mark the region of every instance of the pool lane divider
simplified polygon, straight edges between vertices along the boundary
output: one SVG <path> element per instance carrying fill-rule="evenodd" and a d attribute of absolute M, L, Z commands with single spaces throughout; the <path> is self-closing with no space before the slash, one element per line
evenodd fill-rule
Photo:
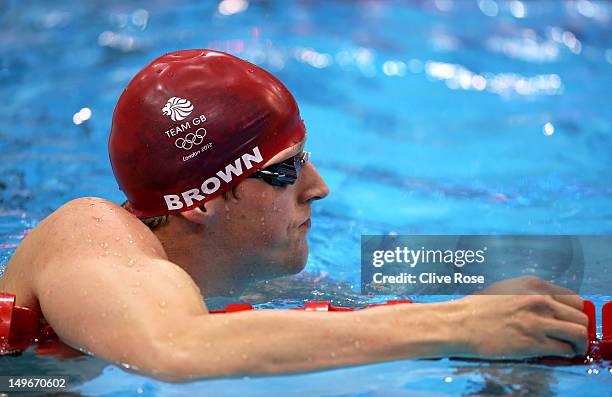
<path fill-rule="evenodd" d="M 612 301 L 605 303 L 602 308 L 602 334 L 601 339 L 597 339 L 596 328 L 596 313 L 595 306 L 590 300 L 584 300 L 583 312 L 589 317 L 588 326 L 589 348 L 588 356 L 590 357 L 602 359 L 612 360 Z"/>
<path fill-rule="evenodd" d="M 603 305 L 602 310 L 602 337 L 599 343 L 599 347 L 602 357 L 609 360 L 612 360 L 612 300 Z"/>
<path fill-rule="evenodd" d="M 0 293 L 0 355 L 7 355 L 14 354 L 26 349 L 30 344 L 32 338 L 38 333 L 39 327 L 39 318 L 36 312 L 30 308 L 20 307 L 15 305 L 15 295 L 3 293 Z"/>
<path fill-rule="evenodd" d="M 59 358 L 68 358 L 78 356 L 79 352 L 62 343 L 49 325 L 32 309 L 15 305 L 15 295 L 0 292 L 0 355 L 18 355 L 32 344 L 38 343 L 36 352 L 41 355 L 53 355 Z M 599 360 L 612 360 L 612 301 L 605 303 L 602 309 L 602 337 L 598 338 L 596 332 L 596 313 L 595 306 L 591 301 L 585 300 L 583 310 L 589 320 L 588 328 L 589 350 L 586 356 L 567 359 L 556 357 L 545 357 L 528 360 L 531 362 L 548 363 L 555 365 L 588 363 Z M 295 310 L 325 312 L 348 312 L 356 310 L 348 307 L 333 306 L 329 301 L 315 301 L 306 303 L 303 307 L 290 309 Z M 253 310 L 253 306 L 246 303 L 238 303 L 236 304 L 228 304 L 225 309 L 208 311 L 212 314 L 232 313 Z M 412 300 L 390 300 L 385 303 L 370 304 L 366 308 L 403 304 L 411 304 Z"/>

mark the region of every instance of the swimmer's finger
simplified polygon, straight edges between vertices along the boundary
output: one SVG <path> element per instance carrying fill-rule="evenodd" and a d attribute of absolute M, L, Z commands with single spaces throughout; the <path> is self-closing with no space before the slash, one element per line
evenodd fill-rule
<path fill-rule="evenodd" d="M 543 351 L 540 353 L 543 355 L 571 357 L 577 355 L 572 345 L 566 342 L 561 341 L 551 338 L 547 338 L 543 345 Z"/>
<path fill-rule="evenodd" d="M 550 338 L 556 339 L 559 341 L 569 343 L 573 348 L 574 354 L 579 355 L 583 355 L 587 353 L 588 343 L 587 328 L 584 326 L 569 322 L 552 319 L 545 320 L 545 334 Z"/>
<path fill-rule="evenodd" d="M 554 318 L 558 320 L 574 323 L 580 325 L 584 327 L 588 327 L 588 316 L 581 311 L 572 306 L 554 300 L 550 306 L 550 310 L 551 310 Z"/>
<path fill-rule="evenodd" d="M 547 294 L 551 295 L 568 296 L 576 295 L 576 292 L 570 289 L 563 287 L 557 285 L 551 282 L 542 279 L 537 277 L 525 277 L 526 281 L 528 284 L 535 292 Z"/>
<path fill-rule="evenodd" d="M 570 306 L 575 309 L 581 311 L 583 310 L 584 303 L 582 298 L 578 295 L 572 293 L 570 294 L 560 294 L 552 295 L 555 300 L 564 304 Z"/>
<path fill-rule="evenodd" d="M 583 300 L 576 292 L 567 288 L 559 286 L 541 279 L 533 277 L 529 277 L 528 281 L 536 291 L 553 296 L 554 299 L 560 302 L 570 306 L 578 310 L 582 310 L 583 306 Z"/>

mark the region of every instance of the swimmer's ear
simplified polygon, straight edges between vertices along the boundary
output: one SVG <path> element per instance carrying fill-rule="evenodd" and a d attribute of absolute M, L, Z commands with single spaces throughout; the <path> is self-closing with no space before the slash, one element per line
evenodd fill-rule
<path fill-rule="evenodd" d="M 195 208 L 187 211 L 181 212 L 180 215 L 189 221 L 200 224 L 206 224 L 210 218 L 211 213 L 205 209 L 204 204 L 200 206 Z"/>
<path fill-rule="evenodd" d="M 237 202 L 240 198 L 240 194 L 238 191 L 240 184 L 236 186 L 234 186 L 228 191 L 226 191 L 222 193 L 222 197 L 227 201 L 228 200 L 232 200 L 233 202 Z"/>

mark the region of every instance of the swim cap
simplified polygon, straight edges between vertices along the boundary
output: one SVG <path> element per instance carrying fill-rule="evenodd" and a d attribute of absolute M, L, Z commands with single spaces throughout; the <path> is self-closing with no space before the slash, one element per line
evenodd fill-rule
<path fill-rule="evenodd" d="M 126 194 L 128 201 L 126 208 L 139 217 L 144 217 L 176 213 L 194 208 L 230 189 L 254 172 L 279 152 L 301 142 L 305 136 L 305 129 L 293 96 L 281 82 L 264 70 L 250 63 L 228 54 L 209 50 L 185 50 L 166 54 L 152 61 L 131 80 L 120 97 L 114 111 L 109 142 L 109 152 L 112 168 L 121 190 Z"/>

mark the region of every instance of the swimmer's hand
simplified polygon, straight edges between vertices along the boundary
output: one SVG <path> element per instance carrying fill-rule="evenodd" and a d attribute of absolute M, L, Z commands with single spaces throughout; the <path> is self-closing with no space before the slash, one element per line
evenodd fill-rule
<path fill-rule="evenodd" d="M 522 277 L 496 283 L 478 294 L 466 297 L 455 302 L 464 314 L 461 328 L 469 347 L 465 356 L 470 357 L 508 359 L 520 359 L 541 356 L 555 356 L 570 357 L 586 354 L 588 346 L 588 317 L 582 312 L 583 300 L 570 290 L 555 285 L 535 277 Z"/>

